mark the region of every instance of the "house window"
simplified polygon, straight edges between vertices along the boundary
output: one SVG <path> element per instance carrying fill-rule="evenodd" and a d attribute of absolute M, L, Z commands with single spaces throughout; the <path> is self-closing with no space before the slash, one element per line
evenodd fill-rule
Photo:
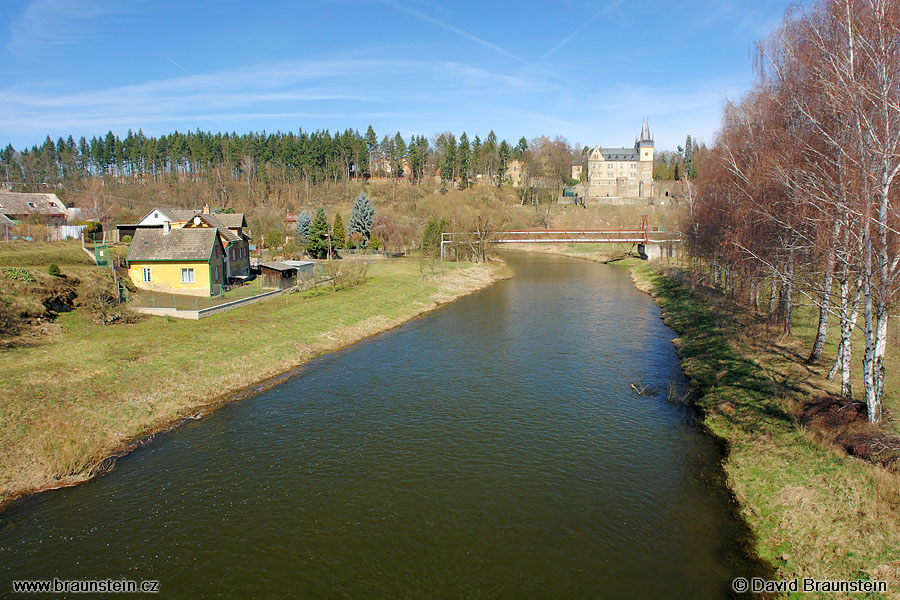
<path fill-rule="evenodd" d="M 159 214 L 160 213 L 156 212 L 155 211 L 153 219 L 154 217 L 154 219 L 158 219 L 159 218 Z"/>
<path fill-rule="evenodd" d="M 214 278 L 216 282 L 217 281 L 219 280 L 219 269 L 218 265 L 216 266 L 215 267 L 215 274 Z"/>
<path fill-rule="evenodd" d="M 194 268 L 181 268 L 181 277 L 182 283 L 194 283 L 195 279 L 194 278 Z"/>
<path fill-rule="evenodd" d="M 30 208 L 34 209 L 37 208 L 35 203 L 33 202 L 27 202 L 27 204 Z"/>
<path fill-rule="evenodd" d="M 146 282 L 151 282 L 152 280 L 151 268 L 149 267 L 145 267 L 142 269 L 143 275 L 143 281 Z"/>
<path fill-rule="evenodd" d="M 231 260 L 235 260 L 235 249 L 233 248 L 231 248 Z"/>

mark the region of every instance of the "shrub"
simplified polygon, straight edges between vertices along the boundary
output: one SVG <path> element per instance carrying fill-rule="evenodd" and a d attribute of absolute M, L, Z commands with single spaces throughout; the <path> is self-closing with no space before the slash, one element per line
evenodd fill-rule
<path fill-rule="evenodd" d="M 133 238 L 132 237 L 131 235 L 126 235 L 122 237 L 121 240 L 124 243 L 131 243 Z"/>
<path fill-rule="evenodd" d="M 102 224 L 97 221 L 90 221 L 85 227 L 83 233 L 86 239 L 95 240 L 98 234 L 102 234 Z"/>
<path fill-rule="evenodd" d="M 423 235 L 422 245 L 424 256 L 431 257 L 437 257 L 440 253 L 441 234 L 449 228 L 449 225 L 445 219 L 432 216 L 427 223 Z"/>
<path fill-rule="evenodd" d="M 48 267 L 48 271 L 49 275 L 56 277 L 59 277 L 61 274 L 59 266 L 54 263 L 51 263 Z"/>
<path fill-rule="evenodd" d="M 104 325 L 119 323 L 129 323 L 137 321 L 137 314 L 124 303 L 118 303 L 118 290 L 111 274 L 104 271 L 95 274 L 84 283 L 80 290 L 78 298 L 78 305 L 86 310 L 90 319 L 94 322 Z"/>
<path fill-rule="evenodd" d="M 382 243 L 378 233 L 373 231 L 370 238 L 369 243 L 369 248 L 375 251 L 380 251 L 382 248 Z"/>
<path fill-rule="evenodd" d="M 329 262 L 324 269 L 324 274 L 333 277 L 335 290 L 350 288 L 361 283 L 366 279 L 369 267 L 367 263 L 363 261 L 343 261 L 339 266 L 337 262 Z"/>
<path fill-rule="evenodd" d="M 264 236 L 264 242 L 266 247 L 270 249 L 274 249 L 280 247 L 284 242 L 284 238 L 283 234 L 279 231 L 274 229 L 267 232 Z"/>

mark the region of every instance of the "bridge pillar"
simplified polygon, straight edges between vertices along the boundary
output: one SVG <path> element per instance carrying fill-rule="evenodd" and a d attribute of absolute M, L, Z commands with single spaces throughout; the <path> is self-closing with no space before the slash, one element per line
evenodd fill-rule
<path fill-rule="evenodd" d="M 663 244 L 657 243 L 644 243 L 642 244 L 638 244 L 638 252 L 644 260 L 655 261 L 661 260 L 663 256 Z"/>

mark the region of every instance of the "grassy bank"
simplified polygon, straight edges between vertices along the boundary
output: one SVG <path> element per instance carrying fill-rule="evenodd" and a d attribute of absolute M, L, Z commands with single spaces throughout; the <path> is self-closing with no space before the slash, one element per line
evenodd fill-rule
<path fill-rule="evenodd" d="M 810 577 L 821 579 L 877 579 L 889 584 L 888 594 L 868 597 L 900 598 L 900 478 L 896 474 L 846 454 L 819 431 L 801 425 L 797 415 L 805 403 L 833 392 L 834 385 L 822 376 L 827 367 L 809 368 L 802 364 L 803 346 L 799 340 L 785 337 L 766 343 L 773 336 L 761 334 L 762 321 L 747 317 L 714 291 L 694 291 L 679 278 L 677 270 L 661 270 L 639 260 L 622 261 L 631 268 L 639 287 L 652 294 L 662 309 L 665 321 L 680 337 L 676 341 L 684 370 L 700 393 L 698 403 L 708 430 L 727 441 L 728 455 L 724 466 L 730 485 L 741 505 L 742 514 L 758 537 L 758 554 L 774 566 L 779 579 Z"/>
<path fill-rule="evenodd" d="M 73 483 L 90 477 L 101 460 L 135 440 L 239 390 L 294 368 L 313 357 L 344 346 L 397 325 L 440 304 L 483 287 L 506 273 L 501 265 L 446 264 L 436 272 L 416 258 L 372 263 L 367 280 L 356 287 L 335 292 L 323 289 L 285 296 L 197 321 L 150 317 L 130 325 L 96 326 L 77 311 L 60 315 L 52 332 L 0 351 L 0 503 L 26 491 Z"/>

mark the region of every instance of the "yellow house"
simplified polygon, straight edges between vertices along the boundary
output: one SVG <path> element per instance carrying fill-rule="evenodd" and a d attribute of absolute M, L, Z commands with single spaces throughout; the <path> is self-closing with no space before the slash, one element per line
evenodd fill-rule
<path fill-rule="evenodd" d="M 131 279 L 138 288 L 163 292 L 206 296 L 218 294 L 226 279 L 224 259 L 225 253 L 216 228 L 209 227 L 197 228 L 171 228 L 167 223 L 163 229 L 137 229 L 128 254 L 129 274 Z"/>

